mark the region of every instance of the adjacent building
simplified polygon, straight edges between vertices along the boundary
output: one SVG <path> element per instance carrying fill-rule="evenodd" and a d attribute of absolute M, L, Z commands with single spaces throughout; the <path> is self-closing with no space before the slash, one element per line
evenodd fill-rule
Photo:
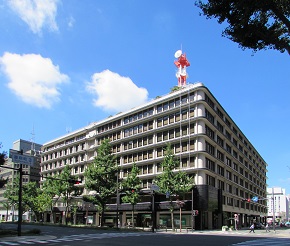
<path fill-rule="evenodd" d="M 188 85 L 166 95 L 151 101 L 143 105 L 96 122 L 45 143 L 42 148 L 41 175 L 45 176 L 56 175 L 67 165 L 72 166 L 72 173 L 83 183 L 79 185 L 84 186 L 84 173 L 87 165 L 93 161 L 98 147 L 104 139 L 110 139 L 113 152 L 117 157 L 117 163 L 120 168 L 120 179 L 125 178 L 131 170 L 132 164 L 136 163 L 140 170 L 139 176 L 142 180 L 143 191 L 150 190 L 155 177 L 163 172 L 161 164 L 164 157 L 164 150 L 167 144 L 170 143 L 176 157 L 180 162 L 179 169 L 194 177 L 195 187 L 191 194 L 189 194 L 182 209 L 182 227 L 194 227 L 198 229 L 206 229 L 219 228 L 223 225 L 230 225 L 245 226 L 253 221 L 264 221 L 267 216 L 267 208 L 266 199 L 260 199 L 256 202 L 247 202 L 243 200 L 256 196 L 263 198 L 267 196 L 266 184 L 267 164 L 259 153 L 231 118 L 226 111 L 206 86 L 200 83 Z M 170 216 L 165 195 L 156 193 L 154 210 L 156 215 L 152 214 L 152 202 L 150 196 L 144 199 L 136 206 L 135 219 L 136 226 L 148 226 L 155 218 L 157 225 L 171 226 Z M 106 213 L 107 222 L 115 223 L 115 212 L 119 214 L 120 223 L 124 224 L 131 219 L 131 214 L 128 204 L 110 204 Z M 87 207 L 85 212 L 80 209 L 78 216 L 91 216 L 94 224 L 98 224 L 98 211 L 94 208 Z M 57 202 L 55 211 L 61 217 L 64 210 L 62 202 Z M 191 212 L 192 208 L 199 211 L 193 221 Z M 176 224 L 179 224 L 179 210 L 176 206 Z M 91 192 L 84 189 L 84 194 Z M 79 204 L 84 208 L 80 199 Z"/>
<path fill-rule="evenodd" d="M 39 183 L 40 179 L 40 151 L 42 145 L 29 141 L 21 139 L 13 142 L 13 147 L 9 151 L 8 157 L 6 160 L 4 165 L 0 167 L 0 178 L 7 180 L 7 183 L 12 183 L 16 176 L 19 172 L 20 165 L 22 165 L 23 176 L 22 181 L 23 184 L 33 181 Z M 4 192 L 6 191 L 6 186 L 0 188 L 0 212 L 1 220 L 6 221 L 18 221 L 18 212 L 16 204 L 9 204 L 4 196 Z M 26 160 L 29 158 L 30 162 L 29 164 L 24 164 L 20 162 L 22 161 L 17 162 L 12 160 L 13 153 L 18 154 Z M 30 220 L 31 213 L 26 212 L 23 216 L 23 220 Z"/>
<path fill-rule="evenodd" d="M 289 198 L 286 194 L 286 190 L 284 188 L 278 187 L 273 187 L 271 188 L 267 188 L 267 196 L 268 216 L 268 222 L 272 222 L 275 218 L 276 223 L 277 221 L 281 222 L 285 222 L 289 221 Z"/>

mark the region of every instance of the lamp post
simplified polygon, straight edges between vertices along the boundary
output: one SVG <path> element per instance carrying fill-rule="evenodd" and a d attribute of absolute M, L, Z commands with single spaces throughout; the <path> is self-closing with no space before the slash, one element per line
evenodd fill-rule
<path fill-rule="evenodd" d="M 116 228 L 119 228 L 119 172 L 117 168 L 117 177 L 116 181 L 117 181 L 116 197 Z"/>

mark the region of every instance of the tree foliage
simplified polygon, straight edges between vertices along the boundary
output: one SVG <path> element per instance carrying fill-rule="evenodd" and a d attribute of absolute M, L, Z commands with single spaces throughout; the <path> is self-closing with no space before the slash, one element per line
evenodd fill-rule
<path fill-rule="evenodd" d="M 116 182 L 116 178 L 118 167 L 117 167 L 114 155 L 112 155 L 112 148 L 110 144 L 108 139 L 105 139 L 101 144 L 97 150 L 97 155 L 93 163 L 89 165 L 84 174 L 85 178 L 85 187 L 90 191 L 95 194 L 84 196 L 84 200 L 90 202 L 96 205 L 101 213 L 101 226 L 103 226 L 104 220 L 104 212 L 106 208 L 106 205 L 109 201 L 113 195 L 116 195 L 117 186 Z"/>
<path fill-rule="evenodd" d="M 16 209 L 18 207 L 19 195 L 18 197 L 19 191 L 19 175 L 17 176 L 15 176 L 15 178 L 7 183 L 5 191 L 3 195 L 7 200 L 10 204 L 11 206 L 15 206 Z"/>
<path fill-rule="evenodd" d="M 132 225 L 134 228 L 134 207 L 140 200 L 140 196 L 139 191 L 141 187 L 141 181 L 139 177 L 138 178 L 139 169 L 136 165 L 134 162 L 130 174 L 128 174 L 128 177 L 122 181 L 122 186 L 125 194 L 126 195 L 122 197 L 122 201 L 126 203 L 130 203 L 132 206 Z"/>
<path fill-rule="evenodd" d="M 44 192 L 39 188 L 37 183 L 35 182 L 29 182 L 23 185 L 22 198 L 22 204 L 25 204 L 25 207 L 29 209 L 34 212 L 37 221 L 40 221 L 41 217 L 41 214 L 46 211 L 47 207 L 47 200 L 42 198 L 44 194 Z"/>
<path fill-rule="evenodd" d="M 173 171 L 179 167 L 179 162 L 176 158 L 170 145 L 168 144 L 166 148 L 166 154 L 161 164 L 163 168 L 163 173 L 156 177 L 155 182 L 160 189 L 158 191 L 164 194 L 169 194 L 169 208 L 171 215 L 172 228 L 174 231 L 174 219 L 173 215 L 174 209 L 174 199 L 183 197 L 185 193 L 189 192 L 192 188 L 194 184 L 193 178 L 188 176 L 185 172 L 179 171 Z"/>
<path fill-rule="evenodd" d="M 3 165 L 4 165 L 6 157 L 7 157 L 7 153 L 4 151 L 0 153 L 0 166 Z M 0 150 L 2 148 L 2 144 L 0 141 Z"/>
<path fill-rule="evenodd" d="M 220 23 L 227 22 L 229 26 L 224 29 L 223 36 L 227 37 L 231 40 L 239 44 L 240 47 L 244 49 L 248 48 L 254 50 L 254 51 L 266 49 L 274 49 L 283 52 L 287 51 L 290 56 L 290 0 L 259 0 L 255 1 L 251 0 L 212 0 L 204 1 L 200 0 L 195 3 L 202 11 L 207 18 L 217 18 L 219 24 Z"/>
<path fill-rule="evenodd" d="M 67 165 L 61 172 L 58 176 L 55 177 L 55 179 L 52 179 L 55 189 L 56 193 L 65 205 L 65 222 L 67 225 L 68 221 L 68 211 L 70 206 L 70 202 L 72 201 L 74 197 L 79 196 L 81 192 L 81 189 L 77 186 L 75 186 L 75 182 L 73 181 L 77 181 L 77 178 L 71 174 L 71 167 Z"/>

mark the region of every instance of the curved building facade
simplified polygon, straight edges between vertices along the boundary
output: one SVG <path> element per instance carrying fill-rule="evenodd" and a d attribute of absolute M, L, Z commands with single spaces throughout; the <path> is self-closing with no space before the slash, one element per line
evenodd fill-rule
<path fill-rule="evenodd" d="M 144 195 L 142 202 L 137 205 L 135 223 L 140 226 L 149 226 L 153 219 L 156 225 L 170 226 L 170 217 L 164 194 L 156 194 L 152 204 L 152 197 L 149 192 L 154 178 L 162 172 L 161 163 L 164 157 L 164 147 L 170 142 L 176 157 L 180 162 L 179 169 L 194 177 L 195 187 L 186 199 L 185 204 L 182 208 L 182 227 L 194 227 L 200 229 L 220 228 L 224 225 L 247 226 L 252 220 L 263 221 L 267 214 L 266 201 L 261 199 L 256 202 L 243 201 L 254 196 L 266 198 L 266 181 L 267 165 L 261 156 L 213 95 L 202 83 L 188 85 L 176 91 L 125 112 L 120 113 L 48 142 L 43 145 L 42 149 L 41 174 L 45 176 L 57 174 L 66 165 L 71 165 L 73 174 L 83 182 L 79 185 L 84 186 L 84 172 L 87 165 L 93 161 L 98 147 L 104 139 L 110 139 L 113 152 L 117 157 L 117 162 L 120 168 L 119 179 L 126 178 L 134 162 L 139 167 Z M 108 205 L 107 222 L 114 224 L 116 220 L 116 212 L 122 225 L 127 223 L 131 216 L 129 204 L 113 204 Z M 92 223 L 98 223 L 98 211 L 80 201 L 79 223 L 82 223 L 84 217 L 90 216 Z M 61 220 L 62 214 L 62 204 L 58 203 L 55 210 Z M 179 208 L 176 204 L 176 224 L 179 224 Z M 198 210 L 198 215 L 192 218 L 192 209 Z M 84 190 L 85 195 L 91 191 Z"/>

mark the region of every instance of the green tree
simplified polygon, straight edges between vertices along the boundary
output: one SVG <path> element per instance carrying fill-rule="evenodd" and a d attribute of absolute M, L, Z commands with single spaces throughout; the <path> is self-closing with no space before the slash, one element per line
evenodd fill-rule
<path fill-rule="evenodd" d="M 134 228 L 134 208 L 136 204 L 140 201 L 140 196 L 139 191 L 141 187 L 141 181 L 139 177 L 138 178 L 139 169 L 136 165 L 136 163 L 134 163 L 131 170 L 130 174 L 128 174 L 127 178 L 122 180 L 122 186 L 125 193 L 125 196 L 122 197 L 122 201 L 126 203 L 130 203 L 132 206 L 132 225 Z"/>
<path fill-rule="evenodd" d="M 60 197 L 60 193 L 58 187 L 58 182 L 55 182 L 56 180 L 50 177 L 45 177 L 45 179 L 43 183 L 41 188 L 43 192 L 42 198 L 43 196 L 44 200 L 46 196 L 47 198 L 47 208 L 50 209 L 51 213 L 50 214 L 50 221 L 54 222 L 54 220 L 53 206 L 56 204 Z"/>
<path fill-rule="evenodd" d="M 104 213 L 106 208 L 106 204 L 108 203 L 112 196 L 116 195 L 117 188 L 116 177 L 118 168 L 116 164 L 115 157 L 112 153 L 112 148 L 110 144 L 108 139 L 105 139 L 97 149 L 97 155 L 93 163 L 89 165 L 84 174 L 85 180 L 85 187 L 95 194 L 84 196 L 84 201 L 90 202 L 97 206 L 100 213 L 101 219 L 101 226 L 105 225 L 104 224 Z"/>
<path fill-rule="evenodd" d="M 290 0 L 271 0 L 263 1 L 241 0 L 212 0 L 204 1 L 200 0 L 195 3 L 202 11 L 207 18 L 217 18 L 218 23 L 228 22 L 228 26 L 224 30 L 222 35 L 239 44 L 240 47 L 244 49 L 248 48 L 254 50 L 254 51 L 266 49 L 274 49 L 283 52 L 287 51 L 290 56 Z"/>
<path fill-rule="evenodd" d="M 41 210 L 39 204 L 39 198 L 40 198 L 42 193 L 43 193 L 38 186 L 36 182 L 29 182 L 25 184 L 24 184 L 22 188 L 22 204 L 25 204 L 27 207 L 33 211 L 36 217 L 37 221 L 39 221 L 40 220 L 42 211 L 39 210 Z"/>
<path fill-rule="evenodd" d="M 181 199 L 185 194 L 191 190 L 194 184 L 193 178 L 189 176 L 184 172 L 180 171 L 173 171 L 179 167 L 179 162 L 176 158 L 169 143 L 166 148 L 166 154 L 161 164 L 163 168 L 163 173 L 156 177 L 155 182 L 159 188 L 159 192 L 165 194 L 169 194 L 169 208 L 171 215 L 172 230 L 174 230 L 174 213 L 175 203 L 174 201 L 176 197 Z"/>
<path fill-rule="evenodd" d="M 6 216 L 5 221 L 9 220 L 8 219 L 8 211 L 11 206 L 10 202 L 7 200 L 5 200 L 1 202 L 2 206 L 6 209 Z"/>
<path fill-rule="evenodd" d="M 0 167 L 2 164 L 3 166 L 7 157 L 7 153 L 4 151 L 0 153 Z M 0 150 L 2 148 L 2 144 L 0 141 Z"/>
<path fill-rule="evenodd" d="M 70 205 L 70 203 L 73 199 L 74 198 L 80 195 L 81 191 L 80 187 L 75 186 L 75 182 L 77 181 L 77 177 L 72 175 L 71 172 L 71 167 L 67 165 L 66 165 L 59 175 L 53 180 L 56 186 L 57 193 L 60 197 L 62 201 L 65 205 L 65 223 L 67 226 L 68 220 L 68 213 Z"/>
<path fill-rule="evenodd" d="M 9 202 L 12 205 L 10 206 L 15 206 L 16 209 L 18 206 L 18 201 L 19 195 L 18 197 L 19 191 L 19 175 L 16 175 L 14 178 L 14 179 L 8 181 L 5 191 L 3 195 Z"/>

